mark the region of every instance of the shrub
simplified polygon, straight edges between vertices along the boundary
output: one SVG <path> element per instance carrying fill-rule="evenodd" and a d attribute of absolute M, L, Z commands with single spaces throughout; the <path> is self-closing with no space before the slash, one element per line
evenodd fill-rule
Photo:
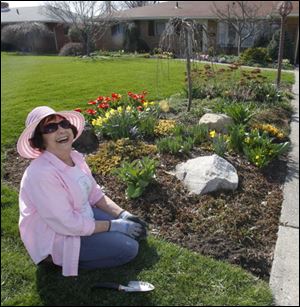
<path fill-rule="evenodd" d="M 155 135 L 159 136 L 163 136 L 170 135 L 173 131 L 176 125 L 176 121 L 172 120 L 165 120 L 161 119 L 161 121 L 160 119 L 154 129 Z"/>
<path fill-rule="evenodd" d="M 244 51 L 241 53 L 240 58 L 243 64 L 250 65 L 257 63 L 264 65 L 266 65 L 266 63 L 271 61 L 271 59 L 269 56 L 267 48 L 259 47 L 255 47 L 257 48 L 248 48 Z"/>
<path fill-rule="evenodd" d="M 278 60 L 279 45 L 280 35 L 280 30 L 278 30 L 274 32 L 272 39 L 268 45 L 267 48 L 268 54 L 274 62 Z M 285 31 L 284 41 L 283 58 L 287 59 L 291 62 L 293 62 L 294 58 L 293 49 L 294 51 L 294 45 L 287 31 Z"/>
<path fill-rule="evenodd" d="M 21 51 L 30 52 L 55 52 L 55 46 L 54 35 L 44 24 L 36 22 L 25 22 L 17 24 L 5 26 L 1 31 L 1 42 L 8 44 L 11 48 L 14 47 Z"/>
<path fill-rule="evenodd" d="M 106 142 L 100 145 L 98 152 L 93 155 L 89 155 L 87 158 L 87 162 L 91 169 L 93 173 L 103 175 L 107 175 L 114 169 L 119 166 L 122 161 L 126 160 L 131 161 L 135 159 L 141 158 L 143 156 L 154 156 L 157 151 L 157 147 L 140 141 L 134 141 L 127 139 L 120 139 L 115 142 L 113 141 Z"/>
<path fill-rule="evenodd" d="M 84 52 L 83 45 L 80 43 L 75 43 L 71 42 L 64 45 L 61 49 L 59 53 L 59 56 L 75 56 L 82 55 Z"/>
<path fill-rule="evenodd" d="M 132 162 L 128 162 L 124 161 L 120 168 L 116 169 L 114 172 L 119 178 L 127 184 L 126 192 L 126 196 L 131 199 L 136 198 L 142 195 L 146 187 L 150 184 L 153 179 L 155 175 L 156 168 L 158 165 L 158 161 L 145 157 L 139 160 L 135 160 Z"/>
<path fill-rule="evenodd" d="M 254 129 L 247 133 L 246 137 L 243 142 L 243 151 L 248 160 L 253 164 L 260 168 L 266 166 L 274 159 L 289 150 L 290 146 L 289 142 L 281 143 L 274 143 L 272 138 L 269 137 L 266 131 L 260 133 L 258 129 Z"/>
<path fill-rule="evenodd" d="M 72 43 L 77 43 L 81 42 L 81 34 L 79 29 L 73 26 L 71 26 L 68 31 L 68 37 Z"/>

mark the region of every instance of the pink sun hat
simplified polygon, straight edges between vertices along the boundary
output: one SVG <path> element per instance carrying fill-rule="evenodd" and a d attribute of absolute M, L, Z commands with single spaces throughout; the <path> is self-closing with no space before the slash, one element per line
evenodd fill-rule
<path fill-rule="evenodd" d="M 30 145 L 29 140 L 32 138 L 36 128 L 42 119 L 50 115 L 58 115 L 63 117 L 67 119 L 73 125 L 78 129 L 78 133 L 74 141 L 80 136 L 83 130 L 85 125 L 85 121 L 84 116 L 80 113 L 76 111 L 65 111 L 57 112 L 51 108 L 46 106 L 35 107 L 28 115 L 25 124 L 26 127 L 20 136 L 17 143 L 17 150 L 20 156 L 30 159 L 34 159 L 38 157 L 41 153 L 39 150 L 35 149 Z"/>

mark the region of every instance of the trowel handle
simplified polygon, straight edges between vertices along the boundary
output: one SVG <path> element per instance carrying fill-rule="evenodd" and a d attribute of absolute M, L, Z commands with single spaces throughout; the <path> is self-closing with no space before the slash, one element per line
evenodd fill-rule
<path fill-rule="evenodd" d="M 121 290 L 120 286 L 121 286 L 120 284 L 112 282 L 100 282 L 96 283 L 93 287 L 94 288 L 107 288 L 112 289 Z"/>

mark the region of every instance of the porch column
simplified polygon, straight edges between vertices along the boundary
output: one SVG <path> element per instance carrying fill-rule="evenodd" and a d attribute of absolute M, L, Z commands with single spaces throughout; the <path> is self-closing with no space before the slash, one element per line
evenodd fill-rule
<path fill-rule="evenodd" d="M 297 35 L 295 49 L 294 60 L 294 64 L 296 64 L 297 60 L 298 53 L 299 49 L 299 23 L 297 29 Z"/>
<path fill-rule="evenodd" d="M 205 31 L 202 31 L 202 40 L 203 42 L 202 47 L 203 45 L 202 49 L 204 49 L 201 51 L 206 52 L 208 49 L 208 39 L 207 35 L 208 31 L 208 20 L 202 22 L 202 26 L 204 27 Z"/>
<path fill-rule="evenodd" d="M 59 51 L 57 39 L 56 26 L 56 24 L 53 29 L 54 31 L 53 30 L 54 34 L 54 37 L 56 49 L 56 51 Z"/>

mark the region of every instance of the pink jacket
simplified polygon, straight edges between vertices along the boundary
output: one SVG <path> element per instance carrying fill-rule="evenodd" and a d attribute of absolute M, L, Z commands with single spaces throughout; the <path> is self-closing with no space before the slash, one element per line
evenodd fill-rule
<path fill-rule="evenodd" d="M 91 219 L 84 217 L 79 213 L 82 203 L 82 197 L 79 186 L 68 175 L 68 166 L 50 152 L 46 151 L 33 161 L 25 171 L 21 183 L 19 198 L 19 207 L 20 211 L 19 224 L 20 235 L 23 242 L 34 263 L 38 263 L 51 254 L 54 263 L 63 267 L 62 274 L 65 276 L 78 276 L 78 269 L 80 246 L 80 236 L 87 236 L 93 234 L 95 227 L 95 222 Z M 102 190 L 93 177 L 89 168 L 84 159 L 83 155 L 76 151 L 72 151 L 71 156 L 75 164 L 87 174 L 89 175 L 93 183 L 93 187 L 89 197 L 89 201 L 92 205 L 102 198 L 103 194 Z"/>

